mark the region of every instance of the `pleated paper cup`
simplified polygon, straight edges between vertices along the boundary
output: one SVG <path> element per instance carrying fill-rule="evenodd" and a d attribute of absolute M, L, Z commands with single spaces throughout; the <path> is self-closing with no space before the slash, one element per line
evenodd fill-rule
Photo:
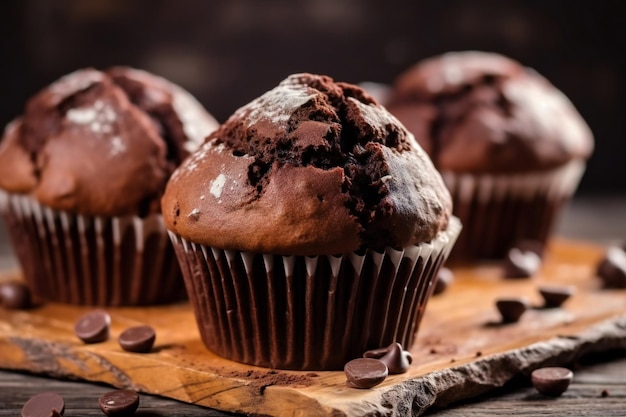
<path fill-rule="evenodd" d="M 397 250 L 389 248 L 382 253 L 371 250 L 339 256 L 284 256 L 215 249 L 193 243 L 169 232 L 177 254 L 203 342 L 213 352 L 225 358 L 248 364 L 272 368 L 306 370 L 339 370 L 349 360 L 360 356 L 367 350 L 399 342 L 408 349 L 413 343 L 439 268 L 448 256 L 461 228 L 459 220 L 453 217 L 447 230 L 441 233 L 432 242 Z"/>
<path fill-rule="evenodd" d="M 561 213 L 564 205 L 568 202 L 575 191 L 585 169 L 584 161 L 575 160 L 563 166 L 545 172 L 510 175 L 484 175 L 460 174 L 448 171 L 442 172 L 442 176 L 453 197 L 454 215 L 459 217 L 463 225 L 463 230 L 451 255 L 451 260 L 456 261 L 482 259 L 502 259 L 511 247 L 521 240 L 533 240 L 546 244 Z"/>
<path fill-rule="evenodd" d="M 136 216 L 120 217 L 91 217 L 54 210 L 35 201 L 32 197 L 0 191 L 0 211 L 5 221 L 17 256 L 27 282 L 34 293 L 43 300 L 80 305 L 109 306 L 129 306 L 167 303 L 185 298 L 184 285 L 178 265 L 161 216 L 157 214 L 142 218 Z"/>

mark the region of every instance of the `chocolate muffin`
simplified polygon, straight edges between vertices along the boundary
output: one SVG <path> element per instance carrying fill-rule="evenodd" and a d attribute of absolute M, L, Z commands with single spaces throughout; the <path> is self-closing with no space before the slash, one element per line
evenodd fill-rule
<path fill-rule="evenodd" d="M 203 341 L 209 349 L 226 358 L 260 366 L 291 369 L 341 369 L 347 360 L 361 356 L 364 351 L 397 341 L 410 348 L 432 288 L 431 284 L 461 229 L 458 219 L 451 217 L 451 198 L 437 170 L 409 132 L 360 88 L 319 75 L 295 74 L 282 81 L 278 86 L 236 111 L 170 178 L 162 202 L 163 214 L 177 253 Z"/>
<path fill-rule="evenodd" d="M 387 107 L 416 137 L 440 171 L 453 197 L 455 213 L 462 221 L 464 229 L 452 255 L 453 259 L 502 258 L 516 241 L 527 239 L 546 242 L 561 209 L 574 192 L 593 147 L 593 138 L 589 128 L 569 100 L 541 75 L 504 56 L 492 53 L 467 51 L 450 53 L 424 60 L 403 73 L 395 80 Z"/>
<path fill-rule="evenodd" d="M 191 151 L 196 149 L 218 124 L 190 94 L 172 83 L 143 71 L 124 67 L 116 67 L 107 70 L 83 69 L 65 76 L 39 92 L 28 101 L 23 115 L 9 124 L 0 143 L 0 210 L 6 222 L 27 281 L 37 295 L 46 300 L 89 305 L 132 305 L 166 302 L 184 296 L 184 286 L 160 213 L 160 201 L 166 182 L 174 170 Z"/>

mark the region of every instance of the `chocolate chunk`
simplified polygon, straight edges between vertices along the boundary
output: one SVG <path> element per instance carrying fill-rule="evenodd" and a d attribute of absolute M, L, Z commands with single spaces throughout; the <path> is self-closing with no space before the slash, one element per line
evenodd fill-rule
<path fill-rule="evenodd" d="M 135 391 L 127 390 L 117 390 L 103 394 L 99 399 L 98 404 L 101 410 L 108 416 L 128 416 L 133 414 L 138 409 L 140 397 Z"/>
<path fill-rule="evenodd" d="M 624 249 L 617 247 L 612 247 L 607 250 L 604 258 L 599 262 L 597 269 L 597 276 L 603 281 L 605 288 L 626 288 L 626 253 Z"/>
<path fill-rule="evenodd" d="M 604 398 L 608 397 L 610 394 L 608 390 L 607 389 L 603 389 L 601 393 L 601 397 Z"/>
<path fill-rule="evenodd" d="M 86 343 L 97 343 L 106 341 L 109 337 L 110 318 L 109 314 L 101 310 L 96 310 L 85 314 L 78 319 L 75 323 L 74 330 L 76 336 Z"/>
<path fill-rule="evenodd" d="M 546 396 L 557 397 L 566 391 L 573 377 L 572 371 L 566 368 L 560 367 L 546 367 L 544 368 L 537 369 L 531 373 L 532 384 L 536 388 L 538 392 Z"/>
<path fill-rule="evenodd" d="M 575 286 L 553 286 L 545 285 L 540 287 L 539 288 L 539 292 L 544 300 L 544 307 L 549 308 L 555 308 L 559 307 L 568 299 L 574 294 L 575 290 Z"/>
<path fill-rule="evenodd" d="M 156 336 L 155 331 L 151 326 L 145 325 L 138 326 L 129 328 L 120 334 L 118 341 L 122 349 L 130 352 L 143 353 L 147 353 L 152 349 Z"/>
<path fill-rule="evenodd" d="M 63 415 L 65 406 L 63 398 L 58 394 L 51 392 L 42 392 L 44 393 L 37 394 L 30 398 L 24 405 L 21 412 L 22 417 L 49 417 L 57 415 Z"/>
<path fill-rule="evenodd" d="M 407 351 L 403 350 L 401 344 L 396 342 L 384 348 L 377 349 L 366 351 L 363 356 L 365 358 L 373 358 L 378 359 L 387 366 L 389 374 L 398 374 L 406 372 L 412 362 L 412 355 Z"/>
<path fill-rule="evenodd" d="M 454 274 L 449 268 L 441 267 L 438 273 L 434 283 L 433 295 L 437 295 L 443 293 L 449 286 L 454 280 Z"/>
<path fill-rule="evenodd" d="M 529 304 L 528 300 L 522 297 L 518 298 L 508 298 L 498 299 L 496 302 L 496 306 L 500 313 L 502 318 L 502 323 L 513 323 L 519 321 L 520 318 L 527 309 Z"/>
<path fill-rule="evenodd" d="M 373 387 L 383 382 L 388 375 L 388 370 L 386 365 L 380 360 L 371 358 L 358 358 L 345 363 L 344 370 L 349 384 L 354 387 L 364 389 Z"/>
<path fill-rule="evenodd" d="M 541 265 L 541 258 L 535 253 L 531 251 L 523 251 L 518 248 L 510 248 L 504 261 L 504 276 L 507 278 L 527 278 L 533 276 L 539 269 Z"/>
<path fill-rule="evenodd" d="M 7 309 L 23 309 L 32 307 L 32 300 L 30 290 L 28 286 L 25 283 L 17 281 L 11 281 L 0 284 L 0 304 Z"/>

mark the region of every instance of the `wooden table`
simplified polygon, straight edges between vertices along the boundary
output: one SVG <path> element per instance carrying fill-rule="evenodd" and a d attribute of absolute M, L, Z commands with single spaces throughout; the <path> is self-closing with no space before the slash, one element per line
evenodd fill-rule
<path fill-rule="evenodd" d="M 626 351 L 621 350 L 583 358 L 575 367 L 575 378 L 569 390 L 559 399 L 547 399 L 537 394 L 524 377 L 514 380 L 503 388 L 480 398 L 442 410 L 431 410 L 428 415 L 454 416 L 491 415 L 579 415 L 626 416 Z M 44 390 L 56 391 L 66 399 L 66 416 L 100 416 L 104 414 L 97 408 L 97 399 L 103 392 L 111 391 L 111 387 L 89 383 L 59 380 L 15 372 L 0 371 L 0 416 L 19 415 L 22 406 L 31 396 Z M 570 208 L 559 229 L 559 234 L 563 236 L 596 241 L 606 245 L 626 239 L 626 224 L 621 213 L 626 213 L 626 199 L 610 199 L 606 200 L 578 200 Z M 225 416 L 229 414 L 209 409 L 149 395 L 141 395 L 141 407 L 136 415 L 149 416 Z M 0 268 L 13 263 L 3 232 L 0 228 Z"/>

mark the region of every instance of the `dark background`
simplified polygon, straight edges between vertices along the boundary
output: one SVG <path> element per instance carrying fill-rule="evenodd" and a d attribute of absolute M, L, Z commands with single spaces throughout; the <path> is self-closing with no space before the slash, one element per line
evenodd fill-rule
<path fill-rule="evenodd" d="M 625 123 L 626 19 L 621 0 L 566 1 L 540 0 L 500 1 L 496 0 L 438 1 L 312 0 L 299 2 L 286 0 L 242 0 L 220 1 L 184 0 L 1 0 L 0 5 L 0 80 L 0 123 L 4 125 L 21 112 L 26 98 L 62 75 L 81 67 L 91 66 L 99 68 L 120 64 L 146 69 L 170 79 L 191 91 L 219 121 L 223 121 L 237 108 L 274 86 L 290 73 L 306 71 L 327 74 L 338 80 L 356 83 L 367 81 L 389 83 L 400 72 L 420 59 L 447 51 L 473 49 L 498 52 L 512 57 L 542 73 L 569 96 L 591 127 L 596 137 L 596 149 L 579 190 L 580 194 L 626 194 L 626 127 Z"/>

